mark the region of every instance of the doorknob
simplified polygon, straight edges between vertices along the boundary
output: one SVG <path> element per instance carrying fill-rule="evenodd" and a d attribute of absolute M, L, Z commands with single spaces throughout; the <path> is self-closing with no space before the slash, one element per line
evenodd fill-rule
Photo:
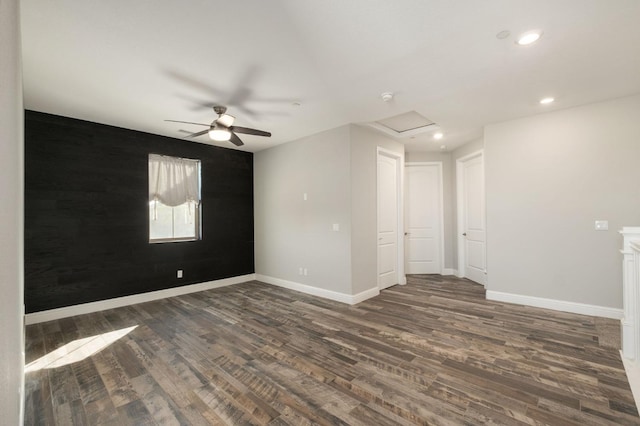
<path fill-rule="evenodd" d="M 467 233 L 466 232 L 461 235 L 466 236 L 467 236 Z"/>
<path fill-rule="evenodd" d="M 410 232 L 405 232 L 404 235 L 406 236 L 410 235 Z"/>

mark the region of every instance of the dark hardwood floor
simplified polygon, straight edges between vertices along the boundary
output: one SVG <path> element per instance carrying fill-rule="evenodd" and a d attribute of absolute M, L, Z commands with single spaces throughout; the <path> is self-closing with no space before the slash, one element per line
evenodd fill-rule
<path fill-rule="evenodd" d="M 619 334 L 617 321 L 487 301 L 482 287 L 465 280 L 436 276 L 411 276 L 408 285 L 389 288 L 379 296 L 353 307 L 257 282 L 252 282 L 183 296 L 28 326 L 26 354 L 28 364 L 59 348 L 73 355 L 89 355 L 91 346 L 106 345 L 101 351 L 70 364 L 33 370 L 26 375 L 26 424 L 72 425 L 200 425 L 215 424 L 308 425 L 406 425 L 410 424 L 465 425 L 501 424 L 510 425 L 640 425 L 640 420 L 617 349 L 601 344 Z M 78 349 L 66 345 L 75 340 L 100 335 Z M 129 332 L 110 342 L 115 331 L 135 327 Z"/>

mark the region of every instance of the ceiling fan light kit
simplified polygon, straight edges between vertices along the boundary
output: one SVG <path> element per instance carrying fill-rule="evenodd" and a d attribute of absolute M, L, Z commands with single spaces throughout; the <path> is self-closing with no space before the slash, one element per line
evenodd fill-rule
<path fill-rule="evenodd" d="M 236 117 L 226 114 L 226 107 L 222 106 L 214 106 L 213 109 L 218 114 L 218 118 L 214 120 L 211 124 L 207 124 L 190 122 L 173 120 L 166 120 L 164 121 L 206 126 L 210 129 L 188 135 L 189 139 L 208 134 L 211 140 L 220 142 L 231 141 L 234 145 L 239 146 L 245 145 L 236 133 L 247 134 L 259 136 L 270 137 L 272 133 L 264 131 L 245 127 L 233 126 Z"/>
<path fill-rule="evenodd" d="M 215 141 L 229 141 L 231 137 L 231 132 L 227 129 L 217 124 L 209 130 L 208 134 L 210 138 Z"/>
<path fill-rule="evenodd" d="M 232 126 L 235 119 L 235 117 L 227 114 L 221 114 L 217 120 L 215 120 L 215 122 L 225 127 L 229 127 Z"/>

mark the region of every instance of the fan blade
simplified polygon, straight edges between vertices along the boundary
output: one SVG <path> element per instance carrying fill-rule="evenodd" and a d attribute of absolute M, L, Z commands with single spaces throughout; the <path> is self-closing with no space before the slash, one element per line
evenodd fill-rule
<path fill-rule="evenodd" d="M 194 133 L 193 133 L 185 137 L 192 138 L 193 138 L 201 136 L 208 133 L 209 131 L 209 129 Z"/>
<path fill-rule="evenodd" d="M 244 127 L 232 126 L 228 129 L 233 132 L 237 132 L 237 133 L 253 135 L 269 137 L 271 136 L 271 133 L 269 132 Z"/>
<path fill-rule="evenodd" d="M 185 124 L 189 124 L 205 126 L 209 127 L 212 125 L 210 124 L 199 123 L 182 121 L 172 120 L 165 120 L 163 121 L 170 122 L 181 123 Z"/>
<path fill-rule="evenodd" d="M 231 132 L 230 142 L 237 146 L 241 146 L 245 144 L 242 141 L 235 133 Z"/>

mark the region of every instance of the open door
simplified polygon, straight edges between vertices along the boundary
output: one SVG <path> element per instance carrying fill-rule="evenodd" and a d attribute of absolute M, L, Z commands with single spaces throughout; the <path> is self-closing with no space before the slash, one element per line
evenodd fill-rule
<path fill-rule="evenodd" d="M 483 152 L 480 151 L 456 160 L 458 200 L 458 275 L 466 278 L 486 286 L 486 227 L 485 194 L 484 165 Z"/>
<path fill-rule="evenodd" d="M 378 148 L 377 169 L 377 232 L 378 240 L 377 244 L 378 260 L 378 286 L 381 290 L 396 284 L 405 284 L 404 271 L 404 251 L 402 233 L 402 157 L 393 152 Z"/>

